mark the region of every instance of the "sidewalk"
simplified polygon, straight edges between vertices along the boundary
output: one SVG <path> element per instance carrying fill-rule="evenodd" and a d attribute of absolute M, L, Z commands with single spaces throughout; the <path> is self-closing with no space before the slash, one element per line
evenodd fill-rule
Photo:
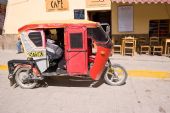
<path fill-rule="evenodd" d="M 128 71 L 128 75 L 131 76 L 139 76 L 146 77 L 163 78 L 170 78 L 170 58 L 163 56 L 158 56 L 144 55 L 138 55 L 138 54 L 133 57 L 131 56 L 123 56 L 119 54 L 115 54 L 110 58 L 112 63 L 114 63 L 122 65 Z M 26 59 L 26 57 L 24 53 L 18 54 L 16 54 L 16 51 L 12 50 L 0 50 L 0 60 L 0 71 L 7 71 L 7 63 L 9 60 L 16 59 Z"/>
<path fill-rule="evenodd" d="M 117 63 L 120 64 L 125 67 L 128 72 L 129 75 L 132 76 L 139 76 L 146 77 L 163 78 L 170 78 L 170 58 L 163 56 L 156 56 L 141 54 L 143 55 L 136 54 L 136 55 L 132 57 L 133 56 L 123 56 L 119 54 L 114 54 L 111 58 L 113 63 Z"/>

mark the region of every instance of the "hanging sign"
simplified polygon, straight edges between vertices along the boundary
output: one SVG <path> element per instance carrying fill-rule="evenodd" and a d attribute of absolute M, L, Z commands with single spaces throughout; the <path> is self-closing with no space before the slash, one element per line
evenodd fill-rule
<path fill-rule="evenodd" d="M 64 10 L 68 10 L 68 0 L 45 0 L 46 4 L 46 11 L 48 12 L 55 11 Z"/>
<path fill-rule="evenodd" d="M 109 0 L 86 0 L 86 7 L 88 8 L 101 7 L 111 7 L 111 1 Z"/>

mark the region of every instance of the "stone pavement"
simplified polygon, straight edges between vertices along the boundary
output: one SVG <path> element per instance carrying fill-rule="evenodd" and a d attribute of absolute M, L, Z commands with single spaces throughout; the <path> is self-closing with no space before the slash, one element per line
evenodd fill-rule
<path fill-rule="evenodd" d="M 163 56 L 159 56 L 143 55 L 145 54 L 141 55 L 136 54 L 136 55 L 132 57 L 133 56 L 123 56 L 119 54 L 115 54 L 110 58 L 112 62 L 112 63 L 116 63 L 122 65 L 127 70 L 129 75 L 132 76 L 143 76 L 148 77 L 165 78 L 170 77 L 170 58 L 168 57 Z M 7 62 L 12 59 L 26 59 L 26 57 L 24 53 L 20 54 L 16 54 L 16 51 L 14 50 L 0 50 L 0 71 L 5 71 L 7 70 L 6 65 L 7 67 Z"/>

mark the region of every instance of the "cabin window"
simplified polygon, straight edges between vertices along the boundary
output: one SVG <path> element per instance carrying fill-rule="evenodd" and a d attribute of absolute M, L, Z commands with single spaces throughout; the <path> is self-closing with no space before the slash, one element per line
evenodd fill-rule
<path fill-rule="evenodd" d="M 30 34 L 28 35 L 30 39 L 37 47 L 41 47 L 42 45 L 42 39 L 41 32 L 30 32 L 32 33 L 28 33 Z"/>
<path fill-rule="evenodd" d="M 83 48 L 83 43 L 82 45 L 83 42 L 82 37 L 82 33 L 71 33 L 70 35 L 70 39 L 71 49 L 74 49 Z"/>
<path fill-rule="evenodd" d="M 88 36 L 92 37 L 92 39 L 96 41 L 98 43 L 99 42 L 100 43 L 104 43 L 108 41 L 108 36 L 101 27 L 96 27 L 98 28 L 88 28 L 87 30 Z"/>

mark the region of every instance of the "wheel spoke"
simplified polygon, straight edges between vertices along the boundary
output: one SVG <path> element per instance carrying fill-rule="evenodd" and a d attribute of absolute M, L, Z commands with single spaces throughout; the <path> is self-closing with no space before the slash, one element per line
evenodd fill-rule
<path fill-rule="evenodd" d="M 32 74 L 29 68 L 22 68 L 17 71 L 15 79 L 16 79 L 17 84 L 21 86 L 23 88 L 31 88 L 36 87 L 34 86 L 38 83 L 37 82 L 33 80 L 34 81 L 29 80 L 29 78 L 33 75 L 29 75 Z"/>
<path fill-rule="evenodd" d="M 104 77 L 104 78 L 106 82 L 107 83 L 111 85 L 123 85 L 121 84 L 125 83 L 127 77 L 127 73 L 125 69 L 121 66 L 118 64 L 114 64 L 109 66 L 107 71 Z"/>
<path fill-rule="evenodd" d="M 107 72 L 108 76 L 110 76 L 111 77 L 110 80 L 111 81 L 113 82 L 115 80 L 119 80 L 119 78 L 116 74 L 109 72 Z M 109 78 L 110 77 L 108 77 L 108 78 Z"/>

